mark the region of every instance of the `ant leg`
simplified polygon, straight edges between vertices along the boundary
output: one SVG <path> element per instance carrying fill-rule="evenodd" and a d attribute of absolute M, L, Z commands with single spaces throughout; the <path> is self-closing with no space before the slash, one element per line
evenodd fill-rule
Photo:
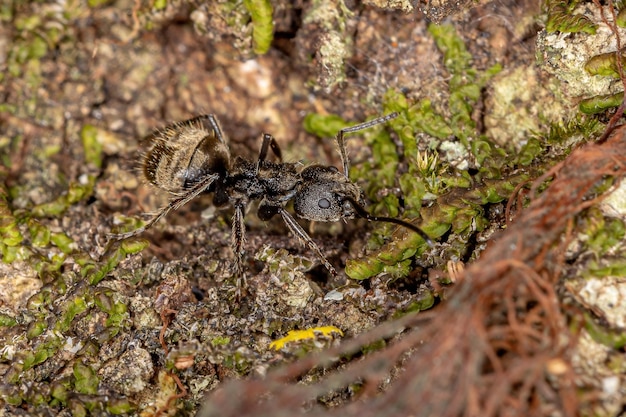
<path fill-rule="evenodd" d="M 341 129 L 338 133 L 336 139 L 339 149 L 343 167 L 344 174 L 347 179 L 349 175 L 349 159 L 348 159 L 346 147 L 344 139 L 345 134 L 354 132 L 358 131 L 380 124 L 384 123 L 399 116 L 397 112 L 394 112 L 387 115 L 379 117 L 363 123 Z"/>
<path fill-rule="evenodd" d="M 130 232 L 118 234 L 108 234 L 109 237 L 117 240 L 121 240 L 136 236 L 142 233 L 153 226 L 157 222 L 172 210 L 176 210 L 178 209 L 207 189 L 219 176 L 218 174 L 207 175 L 202 181 L 197 183 L 190 189 L 183 194 L 171 200 L 168 205 L 162 208 L 143 226 Z"/>
<path fill-rule="evenodd" d="M 272 135 L 264 133 L 263 136 L 263 140 L 260 151 L 257 163 L 256 171 L 258 174 L 260 167 L 261 163 L 267 158 L 268 151 L 270 148 L 279 161 L 282 162 L 282 153 L 278 144 Z"/>
<path fill-rule="evenodd" d="M 279 162 L 282 162 L 283 161 L 282 157 L 282 153 L 280 148 L 276 140 L 272 137 L 272 139 L 270 142 L 270 147 L 272 151 L 277 158 Z"/>
<path fill-rule="evenodd" d="M 241 288 L 245 285 L 245 280 L 243 260 L 244 253 L 245 233 L 244 212 L 245 206 L 241 203 L 235 204 L 235 209 L 232 221 L 231 245 L 235 256 L 235 271 L 237 292 L 238 296 Z"/>
<path fill-rule="evenodd" d="M 226 143 L 225 139 L 224 139 L 220 125 L 215 115 L 209 114 L 210 115 L 200 116 L 196 119 L 199 119 L 204 127 L 215 132 L 216 136 L 221 143 Z"/>
<path fill-rule="evenodd" d="M 332 275 L 336 276 L 337 274 L 335 269 L 322 253 L 318 246 L 298 223 L 291 214 L 282 208 L 279 208 L 278 210 L 289 229 L 298 239 L 302 244 L 308 246 L 313 251 L 314 251 L 320 260 Z"/>

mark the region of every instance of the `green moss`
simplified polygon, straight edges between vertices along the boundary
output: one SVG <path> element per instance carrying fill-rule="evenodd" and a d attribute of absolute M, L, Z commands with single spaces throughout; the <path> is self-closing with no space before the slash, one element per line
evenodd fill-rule
<path fill-rule="evenodd" d="M 135 410 L 135 407 L 129 400 L 121 398 L 114 398 L 107 401 L 106 406 L 106 411 L 113 415 L 117 415 L 126 414 L 131 412 Z"/>
<path fill-rule="evenodd" d="M 588 60 L 584 68 L 589 75 L 609 76 L 618 79 L 620 78 L 617 60 L 617 52 L 610 52 L 608 53 L 600 54 L 593 57 Z M 626 57 L 621 56 L 621 63 L 622 67 L 626 67 Z"/>
<path fill-rule="evenodd" d="M 85 183 L 74 182 L 69 185 L 68 191 L 52 201 L 34 206 L 31 211 L 31 215 L 36 218 L 51 217 L 57 217 L 63 214 L 71 205 L 79 202 L 92 195 L 96 179 L 96 177 L 92 175 L 88 175 Z"/>
<path fill-rule="evenodd" d="M 68 389 L 70 385 L 69 381 L 55 381 L 51 383 L 51 396 L 52 398 L 51 405 L 54 406 L 58 404 L 66 404 L 68 399 L 69 392 Z"/>
<path fill-rule="evenodd" d="M 95 8 L 103 6 L 109 4 L 113 2 L 112 0 L 88 0 L 87 3 L 90 8 Z"/>
<path fill-rule="evenodd" d="M 113 307 L 113 300 L 112 298 L 113 294 L 113 290 L 106 288 L 98 288 L 95 292 L 93 297 L 95 305 L 99 308 L 104 312 L 108 313 L 112 311 Z"/>
<path fill-rule="evenodd" d="M 100 168 L 102 164 L 102 141 L 98 137 L 103 134 L 98 128 L 92 125 L 84 125 L 80 134 L 84 150 L 86 163 L 91 164 L 98 168 Z"/>
<path fill-rule="evenodd" d="M 349 259 L 346 261 L 345 272 L 351 278 L 357 280 L 362 280 L 367 279 L 382 272 L 385 265 L 376 257 L 372 256 L 357 260 Z"/>
<path fill-rule="evenodd" d="M 520 165 L 527 166 L 531 164 L 540 154 L 544 152 L 545 148 L 544 143 L 535 137 L 531 137 L 522 148 L 518 156 L 517 160 Z"/>
<path fill-rule="evenodd" d="M 587 268 L 584 274 L 585 277 L 591 277 L 604 278 L 608 276 L 626 277 L 626 262 L 622 261 L 617 261 L 602 265 L 598 265 L 597 262 L 591 262 Z"/>
<path fill-rule="evenodd" d="M 106 322 L 106 326 L 111 328 L 117 329 L 121 328 L 124 323 L 128 321 L 129 317 L 127 310 L 127 306 L 122 302 L 118 302 L 113 305 L 111 309 L 108 313 L 109 315 Z"/>
<path fill-rule="evenodd" d="M 40 406 L 46 404 L 50 401 L 50 392 L 49 388 L 42 388 L 43 389 L 34 390 L 30 390 L 27 394 L 25 400 L 29 405 Z"/>
<path fill-rule="evenodd" d="M 27 303 L 27 307 L 29 311 L 34 312 L 41 309 L 50 304 L 52 297 L 52 292 L 47 288 L 43 289 L 32 295 L 29 299 Z"/>
<path fill-rule="evenodd" d="M 21 31 L 31 31 L 37 28 L 42 23 L 40 15 L 17 15 L 14 21 L 15 28 Z"/>
<path fill-rule="evenodd" d="M 74 241 L 64 233 L 52 233 L 50 236 L 50 241 L 56 246 L 64 253 L 67 254 L 71 253 L 74 249 Z"/>
<path fill-rule="evenodd" d="M 0 327 L 12 327 L 16 325 L 17 324 L 17 320 L 13 317 L 3 313 L 0 313 Z"/>
<path fill-rule="evenodd" d="M 598 324 L 595 321 L 589 314 L 585 314 L 584 325 L 585 328 L 594 341 L 614 349 L 619 350 L 626 346 L 626 334 L 621 329 L 615 330 L 602 327 Z"/>
<path fill-rule="evenodd" d="M 6 61 L 7 72 L 2 75 L 6 77 L 22 77 L 33 92 L 40 85 L 43 78 L 40 60 L 48 54 L 50 50 L 55 50 L 61 42 L 73 43 L 74 41 L 66 29 L 68 16 L 63 14 L 64 10 L 56 10 L 55 12 L 41 13 L 41 8 L 36 6 L 18 8 L 18 12 L 14 15 L 10 1 L 8 5 L 0 6 L 0 16 L 4 16 L 7 26 L 12 24 L 15 36 L 10 41 L 11 45 Z M 82 8 L 80 3 L 68 3 L 67 11 L 69 15 L 79 12 Z M 26 110 L 28 114 L 34 115 L 37 105 Z M 25 91 L 25 95 L 30 93 Z"/>
<path fill-rule="evenodd" d="M 67 331 L 70 327 L 75 317 L 80 314 L 86 311 L 88 308 L 87 302 L 82 294 L 76 296 L 67 303 L 64 307 L 65 311 L 63 311 L 60 319 L 55 326 L 55 330 L 62 333 Z"/>
<path fill-rule="evenodd" d="M 140 239 L 138 240 L 132 240 L 115 243 L 112 253 L 101 263 L 96 263 L 88 257 L 83 257 L 76 260 L 76 261 L 81 267 L 81 274 L 91 285 L 95 285 L 107 276 L 121 261 L 125 259 L 127 255 L 137 253 L 146 248 L 150 244 L 145 240 Z"/>
<path fill-rule="evenodd" d="M 89 414 L 85 406 L 82 401 L 77 398 L 70 398 L 69 402 L 68 400 L 68 405 L 71 413 L 73 417 L 85 417 Z"/>
<path fill-rule="evenodd" d="M 412 104 L 398 91 L 390 90 L 385 98 L 385 113 L 396 111 L 400 116 L 388 123 L 402 142 L 404 155 L 400 154 L 386 134 L 374 131 L 363 133 L 374 157 L 354 168 L 353 178 L 363 179 L 368 197 L 373 201 L 381 194 L 381 190 L 399 185 L 402 191 L 403 211 L 399 206 L 399 201 L 395 195 L 382 198 L 369 209 L 374 213 L 394 216 L 398 213 L 405 218 L 423 217 L 420 227 L 434 239 L 449 232 L 448 243 L 437 256 L 445 259 L 466 257 L 468 239 L 489 227 L 490 221 L 486 216 L 485 206 L 503 202 L 509 197 L 517 185 L 537 176 L 568 153 L 572 139 L 589 138 L 602 127 L 596 120 L 584 117 L 562 124 L 553 124 L 548 133 L 535 135 L 529 139 L 520 152 L 500 148 L 480 133 L 471 117 L 481 89 L 499 68 L 495 66 L 482 73 L 471 67 L 471 57 L 451 27 L 431 27 L 431 31 L 444 55 L 445 67 L 451 74 L 449 87 L 451 94 L 447 109 L 451 116 L 446 116 L 436 111 L 428 99 Z M 421 255 L 427 248 L 421 239 L 408 233 L 389 239 L 389 232 L 394 229 L 384 225 L 376 229 L 367 245 L 372 254 L 361 260 L 347 260 L 346 273 L 353 279 L 365 279 L 382 272 L 391 271 L 402 274 L 403 266 L 398 264 Z M 475 172 L 459 169 L 452 169 L 438 160 L 436 151 L 442 143 L 450 143 L 454 138 L 466 148 L 475 165 Z M 407 164 L 407 171 L 399 175 L 388 175 L 385 166 L 396 167 L 399 160 Z M 610 226 L 606 232 L 613 237 L 602 241 L 605 248 L 620 238 L 619 225 L 615 225 L 615 234 Z M 431 140 L 424 144 L 431 150 L 419 151 L 416 138 Z M 520 165 L 527 169 L 520 170 Z"/>
<path fill-rule="evenodd" d="M 575 14 L 573 11 L 581 0 L 547 0 L 546 5 L 548 16 L 546 24 L 546 29 L 548 33 L 557 32 L 583 32 L 591 34 L 596 34 L 597 26 L 586 17 L 580 14 Z"/>
<path fill-rule="evenodd" d="M 337 115 L 322 115 L 310 113 L 306 115 L 303 121 L 303 126 L 306 131 L 321 138 L 325 138 L 334 137 L 343 128 L 350 126 L 350 124 Z"/>
<path fill-rule="evenodd" d="M 19 230 L 17 220 L 14 216 L 9 206 L 6 191 L 0 188 L 0 244 L 4 248 L 17 246 L 22 242 L 23 237 Z M 3 257 L 5 254 L 5 250 L 3 250 Z"/>
<path fill-rule="evenodd" d="M 469 146 L 469 141 L 477 135 L 475 123 L 472 118 L 473 107 L 480 97 L 480 91 L 488 81 L 494 75 L 501 71 L 501 66 L 497 64 L 482 73 L 473 68 L 471 55 L 467 50 L 463 41 L 458 35 L 453 25 L 438 25 L 430 24 L 428 30 L 434 38 L 438 48 L 444 55 L 443 63 L 451 76 L 448 82 L 450 94 L 448 105 L 451 113 L 451 119 L 446 121 L 454 136 L 462 142 L 465 146 Z"/>
<path fill-rule="evenodd" d="M 618 80 L 620 76 L 618 64 L 621 64 L 622 68 L 626 67 L 626 57 L 624 57 L 623 52 L 612 51 L 591 57 L 585 64 L 585 69 L 587 73 L 593 76 L 599 76 L 610 77 Z M 582 100 L 579 104 L 579 110 L 585 114 L 595 114 L 602 113 L 609 109 L 617 107 L 621 105 L 623 101 L 623 92 L 613 93 L 614 94 L 599 95 Z M 623 12 L 626 8 L 625 7 L 619 15 L 626 16 Z"/>
<path fill-rule="evenodd" d="M 0 398 L 4 401 L 9 405 L 16 406 L 16 407 L 21 405 L 23 401 L 22 399 L 22 395 L 19 390 L 18 387 L 6 384 L 2 384 L 4 385 L 0 385 Z"/>
<path fill-rule="evenodd" d="M 155 0 L 153 3 L 153 8 L 156 10 L 162 10 L 166 8 L 167 6 L 167 0 Z"/>
<path fill-rule="evenodd" d="M 27 370 L 46 361 L 47 359 L 51 357 L 57 352 L 60 347 L 61 343 L 60 339 L 56 338 L 53 338 L 39 344 L 35 347 L 34 351 L 27 353 L 23 361 L 22 366 L 22 370 Z"/>
<path fill-rule="evenodd" d="M 273 22 L 273 9 L 270 0 L 244 0 L 243 2 L 246 9 L 251 16 L 253 28 L 252 35 L 254 53 L 261 55 L 267 53 L 271 45 L 273 38 L 273 33 L 274 29 Z"/>
<path fill-rule="evenodd" d="M 223 365 L 228 368 L 232 369 L 240 375 L 244 375 L 248 373 L 250 369 L 251 364 L 250 359 L 244 352 L 240 351 L 235 351 L 225 357 L 224 360 Z"/>
<path fill-rule="evenodd" d="M 32 245 L 36 247 L 45 247 L 49 245 L 50 241 L 51 233 L 49 229 L 37 221 L 33 219 L 29 219 L 28 224 L 29 231 L 31 238 Z"/>
<path fill-rule="evenodd" d="M 27 338 L 32 339 L 33 339 L 42 334 L 47 328 L 47 322 L 44 320 L 37 320 L 39 321 L 35 321 L 30 324 L 26 333 Z"/>
<path fill-rule="evenodd" d="M 231 337 L 221 336 L 217 336 L 210 340 L 211 345 L 215 347 L 220 346 L 224 346 L 228 345 L 231 341 Z"/>
<path fill-rule="evenodd" d="M 626 6 L 619 11 L 619 12 L 616 18 L 616 22 L 617 26 L 622 27 L 626 27 Z"/>
<path fill-rule="evenodd" d="M 586 141 L 600 134 L 604 130 L 604 125 L 595 118 L 582 115 L 581 116 L 568 121 L 564 123 L 552 123 L 547 134 L 539 135 L 536 136 L 540 141 L 553 147 L 553 151 L 557 150 L 559 154 L 565 154 L 569 153 L 570 146 L 568 144 L 572 138 L 581 138 L 578 140 Z"/>
<path fill-rule="evenodd" d="M 585 220 L 588 226 L 585 231 L 588 236 L 587 245 L 592 252 L 598 256 L 606 254 L 609 250 L 622 242 L 625 235 L 626 229 L 624 224 L 620 219 L 604 217 L 598 210 L 590 210 Z"/>
<path fill-rule="evenodd" d="M 24 62 L 38 60 L 42 58 L 47 54 L 48 50 L 48 46 L 45 40 L 39 36 L 35 36 L 28 45 L 25 50 L 26 54 Z"/>
<path fill-rule="evenodd" d="M 76 362 L 73 367 L 74 387 L 77 392 L 84 394 L 96 394 L 98 389 L 99 381 L 95 371 L 90 367 L 80 362 Z"/>
<path fill-rule="evenodd" d="M 435 303 L 435 295 L 430 291 L 421 291 L 417 300 L 413 302 L 405 309 L 404 313 L 409 313 L 419 311 L 423 311 L 431 308 Z"/>
<path fill-rule="evenodd" d="M 594 96 L 594 97 L 582 100 L 579 104 L 579 109 L 582 113 L 589 114 L 596 114 L 601 113 L 609 109 L 617 107 L 621 105 L 623 100 L 623 91 L 618 93 L 605 95 Z"/>
<path fill-rule="evenodd" d="M 132 217 L 126 216 L 119 214 L 115 214 L 113 222 L 115 226 L 112 229 L 111 233 L 118 234 L 124 233 L 135 230 L 143 226 L 144 224 L 143 220 L 137 217 Z"/>

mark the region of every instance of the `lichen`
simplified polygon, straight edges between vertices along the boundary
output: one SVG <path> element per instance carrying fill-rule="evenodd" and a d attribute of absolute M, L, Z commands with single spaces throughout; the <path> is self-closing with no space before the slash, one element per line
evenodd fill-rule
<path fill-rule="evenodd" d="M 303 17 L 303 24 L 308 25 L 313 25 L 319 29 L 315 31 L 316 41 L 315 56 L 318 75 L 316 85 L 329 92 L 334 86 L 346 80 L 345 65 L 347 59 L 352 55 L 353 37 L 348 33 L 347 22 L 354 14 L 346 6 L 343 0 L 314 0 Z"/>

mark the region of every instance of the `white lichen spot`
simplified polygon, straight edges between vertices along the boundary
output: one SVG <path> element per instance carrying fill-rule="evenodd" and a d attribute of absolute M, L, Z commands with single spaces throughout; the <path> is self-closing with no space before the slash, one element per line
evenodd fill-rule
<path fill-rule="evenodd" d="M 68 337 L 65 341 L 65 343 L 62 349 L 73 354 L 75 354 L 82 349 L 83 345 L 83 344 L 80 340 L 76 341 L 72 337 Z"/>
<path fill-rule="evenodd" d="M 233 82 L 253 97 L 258 98 L 268 98 L 275 90 L 273 79 L 272 68 L 256 59 L 252 59 L 243 62 L 238 65 L 227 70 Z"/>
<path fill-rule="evenodd" d="M 466 170 L 469 168 L 469 164 L 468 160 L 469 152 L 465 146 L 459 142 L 447 141 L 443 141 L 438 149 L 444 153 L 444 155 L 442 159 L 446 161 L 457 169 L 460 170 Z"/>
<path fill-rule="evenodd" d="M 603 394 L 608 396 L 615 395 L 619 393 L 620 385 L 620 380 L 618 376 L 609 376 L 611 377 L 606 377 L 602 379 L 602 390 Z"/>
<path fill-rule="evenodd" d="M 150 353 L 144 349 L 139 347 L 126 350 L 117 360 L 110 361 L 100 369 L 99 373 L 102 383 L 125 395 L 130 395 L 138 393 L 144 390 L 149 384 L 154 373 L 154 369 Z"/>
<path fill-rule="evenodd" d="M 276 250 L 266 245 L 261 251 L 257 253 L 256 259 L 264 261 L 266 263 L 270 277 L 270 282 L 279 289 L 281 301 L 290 307 L 302 308 L 306 305 L 313 295 L 313 290 L 309 282 L 304 273 L 309 270 L 314 265 L 308 257 L 291 255 L 284 249 Z"/>
<path fill-rule="evenodd" d="M 15 345 L 11 344 L 6 344 L 0 348 L 0 359 L 8 361 L 12 361 L 17 350 Z"/>
<path fill-rule="evenodd" d="M 334 289 L 330 291 L 324 296 L 324 301 L 342 301 L 344 297 L 343 293 L 335 289 Z"/>
<path fill-rule="evenodd" d="M 614 190 L 601 202 L 600 207 L 603 212 L 608 216 L 619 218 L 626 222 L 626 182 L 622 181 L 618 187 Z"/>
<path fill-rule="evenodd" d="M 541 131 L 543 127 L 542 120 L 555 121 L 561 120 L 567 111 L 567 106 L 571 107 L 569 99 L 566 104 L 561 100 L 555 99 L 552 91 L 557 90 L 559 82 L 554 79 L 546 79 L 540 75 L 540 71 L 533 65 L 523 67 L 507 69 L 496 75 L 492 82 L 486 106 L 490 111 L 485 114 L 485 125 L 487 136 L 496 140 L 499 145 L 504 146 L 512 145 L 519 150 L 527 141 L 533 132 Z"/>
<path fill-rule="evenodd" d="M 605 318 L 611 327 L 624 328 L 626 324 L 626 281 L 624 278 L 612 277 L 605 277 L 601 278 L 592 278 L 586 281 L 579 294 L 582 300 Z"/>
<path fill-rule="evenodd" d="M 0 262 L 0 305 L 4 306 L 16 312 L 25 306 L 29 298 L 40 290 L 42 283 L 38 277 L 36 271 L 28 264 L 24 262 L 15 262 L 11 264 L 7 264 Z"/>

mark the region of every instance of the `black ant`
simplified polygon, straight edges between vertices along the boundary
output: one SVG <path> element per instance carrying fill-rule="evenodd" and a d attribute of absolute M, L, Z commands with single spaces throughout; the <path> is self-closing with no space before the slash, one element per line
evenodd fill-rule
<path fill-rule="evenodd" d="M 232 245 L 235 256 L 235 273 L 239 281 L 244 278 L 243 263 L 245 234 L 244 213 L 250 201 L 260 200 L 257 213 L 261 220 L 266 221 L 278 214 L 301 243 L 305 244 L 315 253 L 331 274 L 336 275 L 336 270 L 325 257 L 318 246 L 285 207 L 291 199 L 297 217 L 313 221 L 331 222 L 359 217 L 374 221 L 390 222 L 404 227 L 418 234 L 432 247 L 432 242 L 426 233 L 416 226 L 395 218 L 375 216 L 368 213 L 363 205 L 362 190 L 348 178 L 349 166 L 344 137 L 347 133 L 359 131 L 388 121 L 398 116 L 395 112 L 373 120 L 340 130 L 336 136 L 343 167 L 343 173 L 333 166 L 313 165 L 301 168 L 299 163 L 282 162 L 281 151 L 273 136 L 265 133 L 258 158 L 255 163 L 238 156 L 232 162 L 230 152 L 216 117 L 212 115 L 204 115 L 171 125 L 148 136 L 154 144 L 143 159 L 143 172 L 147 180 L 157 187 L 170 193 L 171 199 L 167 205 L 159 210 L 144 226 L 127 233 L 112 235 L 117 239 L 126 239 L 143 233 L 171 211 L 181 207 L 203 192 L 213 193 L 213 204 L 219 208 L 231 204 L 234 208 L 232 223 Z M 280 162 L 271 162 L 266 159 L 270 148 Z"/>

